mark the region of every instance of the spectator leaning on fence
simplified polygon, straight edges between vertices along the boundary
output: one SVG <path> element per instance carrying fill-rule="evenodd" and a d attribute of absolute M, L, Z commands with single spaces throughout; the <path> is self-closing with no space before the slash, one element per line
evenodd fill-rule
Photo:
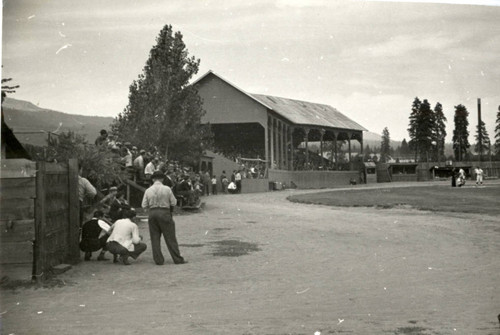
<path fill-rule="evenodd" d="M 80 172 L 78 178 L 78 187 L 80 207 L 80 226 L 83 222 L 85 217 L 86 210 L 91 207 L 87 204 L 87 199 L 92 200 L 97 194 L 95 187 L 85 178 L 81 176 L 82 171 L 80 168 Z"/>

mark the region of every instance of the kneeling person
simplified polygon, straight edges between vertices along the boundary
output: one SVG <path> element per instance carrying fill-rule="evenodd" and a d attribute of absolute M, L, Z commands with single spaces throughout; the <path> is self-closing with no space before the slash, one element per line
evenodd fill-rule
<path fill-rule="evenodd" d="M 117 220 L 112 227 L 112 231 L 107 241 L 107 245 L 108 251 L 114 255 L 114 263 L 118 262 L 117 258 L 118 254 L 122 263 L 126 265 L 130 265 L 127 258 L 131 257 L 137 259 L 139 255 L 145 251 L 148 246 L 140 241 L 143 239 L 139 236 L 139 230 L 137 225 L 131 220 L 137 215 L 134 209 L 124 209 L 122 213 L 123 219 Z"/>
<path fill-rule="evenodd" d="M 106 244 L 111 226 L 107 222 L 103 220 L 105 214 L 99 210 L 97 212 L 96 210 L 92 219 L 84 223 L 82 227 L 82 238 L 79 246 L 81 250 L 85 252 L 85 256 L 84 260 L 87 261 L 91 260 L 92 252 L 102 249 L 97 259 L 99 261 L 108 260 L 105 256 L 106 248 Z"/>

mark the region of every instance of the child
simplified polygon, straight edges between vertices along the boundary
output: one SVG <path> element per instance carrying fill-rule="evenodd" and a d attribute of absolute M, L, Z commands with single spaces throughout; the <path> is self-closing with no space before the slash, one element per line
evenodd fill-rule
<path fill-rule="evenodd" d="M 212 193 L 213 195 L 217 195 L 217 179 L 215 175 L 214 174 L 211 180 L 212 188 Z"/>

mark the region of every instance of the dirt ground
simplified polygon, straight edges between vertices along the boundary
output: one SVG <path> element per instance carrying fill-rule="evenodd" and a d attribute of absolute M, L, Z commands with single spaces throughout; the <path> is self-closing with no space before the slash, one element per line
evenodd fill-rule
<path fill-rule="evenodd" d="M 500 312 L 500 218 L 487 215 L 427 212 L 408 209 L 340 208 L 287 202 L 286 196 L 316 191 L 288 190 L 261 194 L 221 195 L 204 198 L 206 208 L 198 214 L 176 216 L 177 234 L 182 254 L 190 263 L 174 266 L 169 256 L 165 265 L 157 266 L 153 263 L 146 221 L 138 223 L 149 249 L 131 266 L 94 261 L 82 262 L 57 278 L 64 282 L 63 287 L 1 290 L 1 320 L 4 334 L 317 334 L 500 334 L 497 316 Z M 165 244 L 162 251 L 168 256 Z"/>

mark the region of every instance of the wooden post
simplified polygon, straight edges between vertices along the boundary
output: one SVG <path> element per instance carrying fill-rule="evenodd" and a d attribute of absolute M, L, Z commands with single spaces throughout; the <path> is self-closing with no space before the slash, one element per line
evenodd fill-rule
<path fill-rule="evenodd" d="M 320 129 L 320 136 L 321 134 L 320 143 L 320 149 L 321 161 L 321 165 L 323 165 L 323 138 L 325 133 L 325 129 Z"/>
<path fill-rule="evenodd" d="M 359 138 L 360 147 L 360 152 L 361 156 L 365 155 L 364 154 L 363 141 L 363 133 L 361 130 L 360 135 L 360 140 Z M 362 161 L 363 161 L 363 157 L 362 156 Z"/>
<path fill-rule="evenodd" d="M 290 170 L 293 171 L 294 169 L 293 162 L 294 164 L 294 150 L 293 139 L 293 135 L 294 127 L 290 127 L 290 147 Z"/>
<path fill-rule="evenodd" d="M 479 98 L 477 99 L 478 107 L 478 130 L 479 128 L 478 135 L 479 154 L 479 160 L 481 163 L 482 159 L 482 139 L 481 122 L 482 124 L 481 115 L 481 99 Z"/>
<path fill-rule="evenodd" d="M 285 139 L 285 126 L 283 122 L 281 120 L 280 122 L 280 128 L 279 126 L 280 134 L 280 169 L 285 169 Z"/>
<path fill-rule="evenodd" d="M 43 281 L 46 275 L 45 272 L 45 252 L 46 248 L 44 244 L 45 237 L 46 219 L 45 193 L 46 187 L 46 162 L 41 161 L 37 162 L 36 185 L 35 215 L 35 237 L 34 270 L 32 278 L 33 279 L 39 282 Z"/>
<path fill-rule="evenodd" d="M 333 132 L 334 142 L 333 140 L 332 156 L 332 160 L 335 159 L 335 165 L 334 163 L 335 169 L 336 170 L 338 170 L 338 165 L 337 148 L 337 140 L 338 134 L 337 132 Z"/>
<path fill-rule="evenodd" d="M 304 129 L 305 133 L 304 139 L 305 143 L 305 153 L 306 167 L 310 166 L 308 165 L 309 161 L 308 144 L 308 136 L 310 129 L 308 128 L 306 128 Z"/>
<path fill-rule="evenodd" d="M 283 131 L 284 149 L 284 168 L 287 170 L 289 170 L 289 156 L 288 152 L 289 148 L 288 137 L 289 127 L 285 124 L 283 124 Z"/>
<path fill-rule="evenodd" d="M 265 158 L 267 167 L 269 167 L 270 158 L 269 155 L 269 119 L 268 117 L 267 124 L 264 128 L 264 146 Z"/>
<path fill-rule="evenodd" d="M 351 148 L 351 141 L 352 133 L 348 132 L 347 135 L 348 133 L 348 146 L 349 162 L 349 170 L 352 170 L 352 165 Z"/>
<path fill-rule="evenodd" d="M 269 168 L 272 169 L 274 168 L 274 126 L 274 120 L 271 116 L 270 118 L 270 159 Z"/>
<path fill-rule="evenodd" d="M 279 169 L 279 146 L 278 139 L 279 141 L 278 128 L 278 120 L 274 118 L 273 122 L 274 142 L 274 160 L 276 161 L 275 168 Z"/>
<path fill-rule="evenodd" d="M 80 251 L 79 247 L 80 227 L 81 226 L 79 213 L 80 211 L 78 183 L 78 162 L 75 158 L 68 161 L 68 200 L 69 202 L 68 207 L 69 211 L 68 215 L 69 219 L 68 240 L 68 252 L 67 256 L 69 264 L 77 264 L 80 260 Z"/>

